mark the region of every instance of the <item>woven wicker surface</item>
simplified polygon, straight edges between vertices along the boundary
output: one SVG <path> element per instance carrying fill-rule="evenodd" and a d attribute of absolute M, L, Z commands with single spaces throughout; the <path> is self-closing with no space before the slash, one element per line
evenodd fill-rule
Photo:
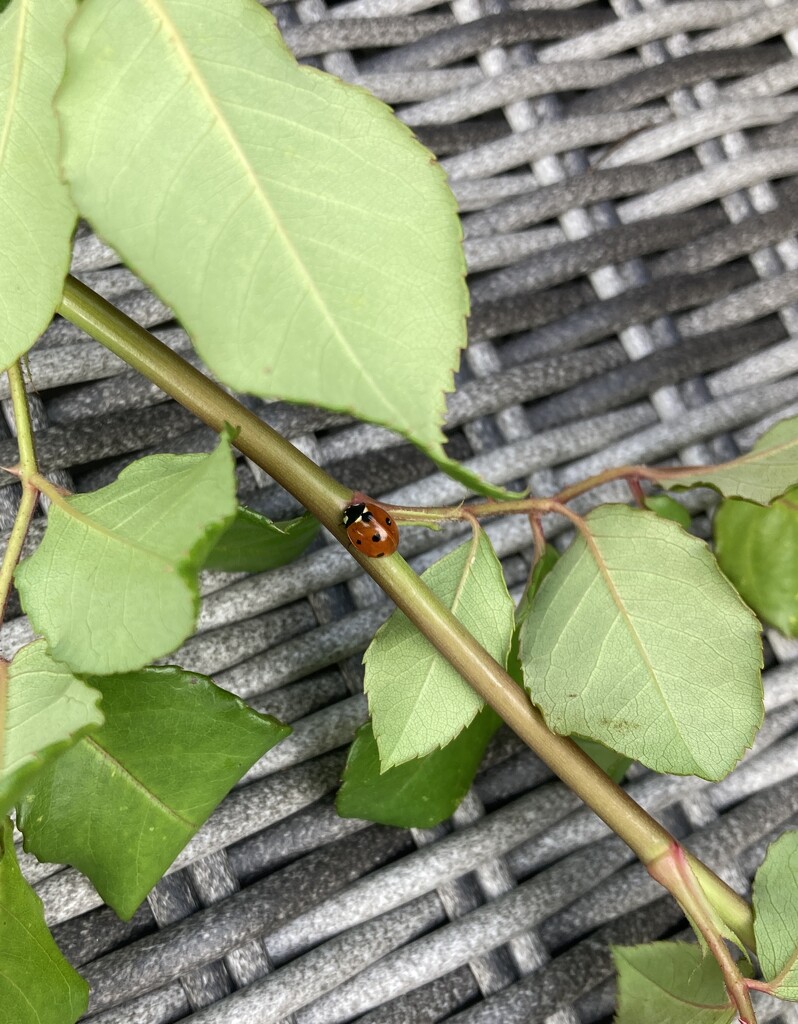
<path fill-rule="evenodd" d="M 546 493 L 609 464 L 679 458 L 692 462 L 734 456 L 774 420 L 798 412 L 798 3 L 757 0 L 610 0 L 456 0 L 436 7 L 426 0 L 301 0 L 272 7 L 290 46 L 302 60 L 366 87 L 391 104 L 443 163 L 462 207 L 472 293 L 471 339 L 448 410 L 449 452 L 493 480 Z M 21 857 L 65 956 L 92 982 L 90 1019 L 103 1022 L 220 1024 L 456 1021 L 460 1024 L 575 1024 L 609 1019 L 615 995 L 609 944 L 640 942 L 683 931 L 680 914 L 628 851 L 510 733 L 500 733 L 470 794 L 450 822 L 431 831 L 407 831 L 337 818 L 332 803 L 350 739 L 365 715 L 360 654 L 391 608 L 345 552 L 323 537 L 300 563 L 255 577 L 207 574 L 198 633 L 174 658 L 294 725 L 294 734 L 256 765 L 196 836 L 129 923 L 120 922 L 78 872 Z M 209 450 L 211 432 L 75 329 L 57 320 L 30 356 L 40 461 L 57 482 L 77 491 L 105 485 L 141 453 Z M 753 752 L 719 785 L 631 770 L 629 791 L 742 892 L 770 840 L 798 822 L 798 647 L 767 633 L 765 682 L 768 716 Z M 396 502 L 457 502 L 464 492 L 394 435 L 326 412 L 248 399 L 250 405 L 344 482 Z M 86 230 L 76 244 L 74 272 L 185 355 L 189 344 L 164 307 Z M 528 573 L 532 537 L 524 521 L 488 527 L 516 595 Z M 298 506 L 257 468 L 239 461 L 240 498 L 273 517 L 293 514 Z M 402 549 L 419 570 L 460 541 L 456 529 L 437 534 L 406 529 Z M 11 619 L 0 646 L 6 656 L 31 636 L 26 620 Z M 7 531 L 18 495 L 7 476 L 0 480 L 0 520 Z M 796 1010 L 762 1003 L 762 1021 L 797 1022 Z M 0 466 L 16 458 L 11 428 L 0 423 Z M 692 496 L 698 529 L 707 529 L 708 494 Z"/>

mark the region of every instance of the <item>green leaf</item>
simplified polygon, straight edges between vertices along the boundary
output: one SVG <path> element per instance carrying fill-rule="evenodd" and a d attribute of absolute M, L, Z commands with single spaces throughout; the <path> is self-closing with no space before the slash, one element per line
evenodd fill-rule
<path fill-rule="evenodd" d="M 527 494 L 527 490 L 519 492 L 509 490 L 503 487 L 489 483 L 473 471 L 468 469 L 453 459 L 449 458 L 437 447 L 420 444 L 411 438 L 435 463 L 442 471 L 468 488 L 469 493 L 479 494 L 500 499 L 515 499 L 523 497 Z"/>
<path fill-rule="evenodd" d="M 234 462 L 226 439 L 209 455 L 160 455 L 145 457 L 125 469 L 116 482 L 94 493 L 64 499 L 55 494 L 46 531 L 38 550 L 17 568 L 16 581 L 22 602 L 36 632 L 46 636 L 52 655 L 77 672 L 102 674 L 135 670 L 174 650 L 193 632 L 199 601 L 197 573 L 211 547 L 236 511 Z"/>
<path fill-rule="evenodd" d="M 64 69 L 66 27 L 76 8 L 75 0 L 13 0 L 0 15 L 0 239 L 0 369 L 6 369 L 29 349 L 48 324 L 59 303 L 70 261 L 71 239 L 77 215 L 59 173 L 60 139 L 52 102 Z"/>
<path fill-rule="evenodd" d="M 798 637 L 798 488 L 793 488 L 766 507 L 737 499 L 723 501 L 716 512 L 713 523 L 716 556 L 721 568 L 745 600 L 761 619 L 771 624 L 790 637 Z"/>
<path fill-rule="evenodd" d="M 558 561 L 559 555 L 557 549 L 550 545 L 546 545 L 540 558 L 535 562 L 526 588 L 517 607 L 515 615 L 515 621 L 518 628 L 525 621 L 532 609 L 534 601 L 543 583 Z"/>
<path fill-rule="evenodd" d="M 520 661 L 519 650 L 521 627 L 531 611 L 534 600 L 543 582 L 559 559 L 557 549 L 550 545 L 546 545 L 540 557 L 534 564 L 527 586 L 522 595 L 515 612 L 515 626 L 507 663 L 507 671 L 517 683 L 523 686 L 523 669 Z"/>
<path fill-rule="evenodd" d="M 671 520 L 681 525 L 684 529 L 689 530 L 692 521 L 690 513 L 685 506 L 666 495 L 655 495 L 646 497 L 645 502 L 647 508 L 663 518 Z"/>
<path fill-rule="evenodd" d="M 396 610 L 376 634 L 364 657 L 365 683 L 381 765 L 385 770 L 445 746 L 473 721 L 484 702 L 403 614 Z M 514 608 L 506 587 L 500 563 L 485 533 L 478 528 L 471 542 L 447 555 L 421 575 L 425 583 L 499 663 L 505 665 L 512 637 Z"/>
<path fill-rule="evenodd" d="M 367 723 L 359 729 L 350 750 L 336 804 L 339 816 L 363 819 L 404 828 L 430 828 L 449 817 L 456 809 L 470 788 L 490 739 L 501 724 L 501 719 L 488 707 L 484 707 L 469 725 L 444 747 L 381 772 L 379 755 L 371 724 Z"/>
<path fill-rule="evenodd" d="M 98 733 L 82 739 L 39 775 L 20 803 L 17 822 L 25 837 L 25 849 L 43 860 L 72 864 L 89 877 L 102 897 L 125 919 L 129 918 L 166 869 L 228 791 L 256 760 L 289 733 L 291 728 L 253 710 L 206 678 L 174 668 L 153 668 L 122 676 L 92 678 L 90 682 L 102 692 L 106 723 Z"/>
<path fill-rule="evenodd" d="M 64 128 L 66 173 L 80 211 L 179 316 L 205 362 L 222 381 L 236 389 L 344 411 L 394 429 L 424 448 L 444 468 L 450 465 L 442 450 L 443 391 L 451 389 L 465 335 L 468 302 L 457 205 L 435 160 L 385 106 L 367 92 L 297 63 L 284 44 L 272 16 L 254 0 L 163 0 L 155 4 L 84 0 L 69 35 L 67 70 L 57 104 Z"/>
<path fill-rule="evenodd" d="M 23 877 L 16 860 L 11 821 L 6 818 L 0 830 L 0 1020 L 5 1024 L 74 1024 L 87 1009 L 89 986 L 63 957 L 45 924 L 42 903 Z"/>
<path fill-rule="evenodd" d="M 578 746 L 616 783 L 620 783 L 632 762 L 631 758 L 617 752 L 596 741 L 579 737 L 573 737 Z"/>
<path fill-rule="evenodd" d="M 618 974 L 618 997 L 615 1024 L 729 1024 L 736 1016 L 736 1011 L 728 997 L 719 965 L 712 957 L 705 957 L 700 947 L 684 943 L 657 942 L 633 947 L 613 947 L 612 952 Z"/>
<path fill-rule="evenodd" d="M 655 478 L 660 485 L 669 489 L 702 486 L 712 487 L 728 498 L 737 497 L 766 505 L 798 482 L 798 416 L 780 421 L 759 438 L 747 455 L 718 466 L 698 467 L 695 472 L 680 475 L 673 480 L 667 477 Z"/>
<path fill-rule="evenodd" d="M 543 582 L 557 563 L 559 556 L 556 548 L 547 544 L 541 557 L 534 565 L 529 582 L 521 598 L 515 614 L 516 625 L 510 655 L 508 659 L 508 671 L 519 684 L 523 685 L 524 677 L 519 655 L 521 627 L 531 612 L 535 598 Z M 624 756 L 596 741 L 573 737 L 578 745 L 616 782 L 620 782 L 631 762 L 630 758 Z"/>
<path fill-rule="evenodd" d="M 277 523 L 254 511 L 244 507 L 239 507 L 234 520 L 207 555 L 204 562 L 204 568 L 232 572 L 262 572 L 288 563 L 299 557 L 317 535 L 320 524 L 310 513 L 288 521 Z"/>
<path fill-rule="evenodd" d="M 695 774 L 710 781 L 724 778 L 751 743 L 763 716 L 760 625 L 721 572 L 705 544 L 668 520 L 617 504 L 595 509 L 583 522 L 584 528 L 547 578 L 522 629 L 520 649 L 527 689 L 555 732 L 592 738 L 663 773 Z"/>
<path fill-rule="evenodd" d="M 100 695 L 50 657 L 43 641 L 37 641 L 21 649 L 7 668 L 0 662 L 0 815 L 5 814 L 17 800 L 32 777 L 46 764 L 78 740 L 80 736 L 103 723 L 103 716 L 98 707 Z"/>
<path fill-rule="evenodd" d="M 764 978 L 771 983 L 773 994 L 782 999 L 798 1002 L 798 831 L 791 831 L 782 836 L 768 848 L 767 854 L 754 879 L 752 897 L 754 912 L 754 929 L 759 959 Z"/>

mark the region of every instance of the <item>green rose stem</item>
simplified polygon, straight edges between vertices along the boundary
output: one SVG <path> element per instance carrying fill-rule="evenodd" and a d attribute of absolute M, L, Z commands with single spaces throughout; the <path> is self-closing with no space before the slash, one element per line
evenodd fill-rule
<path fill-rule="evenodd" d="M 673 837 L 619 787 L 569 739 L 554 735 L 514 681 L 420 580 L 400 555 L 378 560 L 360 555 L 349 546 L 341 515 L 352 494 L 265 423 L 173 351 L 79 281 L 68 276 L 59 313 L 110 350 L 219 433 L 227 423 L 238 430 L 234 445 L 297 498 L 340 542 L 450 664 L 571 789 L 627 843 L 644 864 L 661 863 L 678 845 Z M 700 885 L 691 890 L 675 872 L 667 887 L 693 919 L 707 912 L 699 904 L 707 899 L 720 917 L 751 949 L 755 948 L 751 910 L 743 899 L 697 859 L 689 855 L 689 863 Z"/>

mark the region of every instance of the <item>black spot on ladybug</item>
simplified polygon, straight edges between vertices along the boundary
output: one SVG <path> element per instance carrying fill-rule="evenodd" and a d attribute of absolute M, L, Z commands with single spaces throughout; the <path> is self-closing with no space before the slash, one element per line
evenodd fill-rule
<path fill-rule="evenodd" d="M 385 520 L 386 525 L 391 525 L 392 520 L 391 519 L 388 515 L 387 517 L 386 515 Z"/>
<path fill-rule="evenodd" d="M 385 553 L 386 552 L 379 552 L 376 557 L 384 557 Z"/>
<path fill-rule="evenodd" d="M 372 514 L 368 511 L 364 511 L 360 517 L 361 521 L 365 523 L 369 523 L 373 518 Z"/>
<path fill-rule="evenodd" d="M 361 543 L 363 542 L 359 539 L 355 542 L 359 545 L 363 544 Z"/>
<path fill-rule="evenodd" d="M 373 542 L 378 543 L 382 539 L 380 534 L 378 533 L 374 533 L 371 538 Z"/>

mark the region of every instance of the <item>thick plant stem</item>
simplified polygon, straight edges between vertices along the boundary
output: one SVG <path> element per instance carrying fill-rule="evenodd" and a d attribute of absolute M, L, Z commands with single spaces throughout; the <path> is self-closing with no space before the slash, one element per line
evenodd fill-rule
<path fill-rule="evenodd" d="M 20 557 L 29 526 L 34 514 L 39 492 L 29 479 L 37 470 L 34 440 L 24 382 L 19 362 L 15 363 L 7 370 L 16 427 L 20 460 L 19 464 L 22 489 L 22 496 L 0 566 L 0 626 L 3 622 L 11 588 L 15 569 Z"/>
<path fill-rule="evenodd" d="M 306 508 L 345 544 L 346 534 L 342 524 L 340 512 L 348 502 L 352 492 L 336 482 L 280 435 L 198 370 L 193 367 L 152 335 L 83 284 L 70 276 L 66 279 L 63 299 L 58 312 L 108 348 L 217 432 L 227 423 L 239 431 L 234 443 L 236 448 L 263 468 L 279 483 L 298 498 Z"/>
<path fill-rule="evenodd" d="M 340 541 L 419 630 L 495 711 L 614 832 L 621 836 L 644 863 L 649 864 L 668 851 L 676 840 L 614 783 L 573 741 L 550 733 L 541 716 L 505 670 L 477 642 L 453 614 L 429 590 L 399 555 L 375 560 L 358 554 L 348 543 L 340 514 L 353 493 L 336 482 L 260 419 L 154 337 L 77 280 L 68 277 L 59 312 L 128 363 L 218 432 L 228 423 L 239 430 L 234 445 L 291 493 Z M 747 904 L 698 860 L 689 860 L 702 886 L 723 919 L 754 949 L 751 911 Z"/>

